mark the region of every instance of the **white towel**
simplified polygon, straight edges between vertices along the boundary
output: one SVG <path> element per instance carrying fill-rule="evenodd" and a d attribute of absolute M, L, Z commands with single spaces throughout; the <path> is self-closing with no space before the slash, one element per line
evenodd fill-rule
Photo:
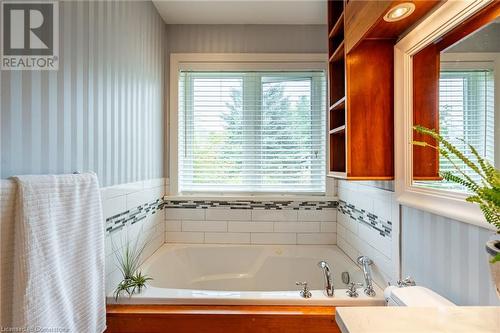
<path fill-rule="evenodd" d="M 31 175 L 14 177 L 18 184 L 18 198 L 16 208 L 13 316 L 12 326 L 32 329 L 37 327 L 44 328 L 53 332 L 95 332 L 99 333 L 105 330 L 106 310 L 105 305 L 104 262 L 104 224 L 98 182 L 95 174 L 78 174 L 80 175 L 40 176 Z"/>
<path fill-rule="evenodd" d="M 13 288 L 14 240 L 14 226 L 15 206 L 17 191 L 17 186 L 15 182 L 11 180 L 0 180 L 0 327 L 11 327 L 12 313 Z"/>

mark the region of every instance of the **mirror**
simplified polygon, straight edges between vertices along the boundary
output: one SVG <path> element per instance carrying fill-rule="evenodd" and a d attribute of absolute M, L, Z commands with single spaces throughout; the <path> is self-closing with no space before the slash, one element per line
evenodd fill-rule
<path fill-rule="evenodd" d="M 438 130 L 440 134 L 472 161 L 478 161 L 468 147 L 469 143 L 475 148 L 480 156 L 486 159 L 498 168 L 500 163 L 500 18 L 480 25 L 468 22 L 452 31 L 418 53 L 414 58 L 414 125 L 419 125 Z M 460 191 L 467 189 L 455 183 L 442 180 L 439 175 L 447 171 L 457 173 L 455 166 L 459 167 L 462 173 L 475 181 L 479 181 L 480 177 L 461 160 L 450 155 L 450 159 L 438 154 L 437 150 L 427 147 L 415 146 L 413 152 L 414 185 Z M 435 141 L 424 135 L 414 132 L 414 140 L 426 142 L 435 146 Z M 464 31 L 468 32 L 463 39 Z"/>

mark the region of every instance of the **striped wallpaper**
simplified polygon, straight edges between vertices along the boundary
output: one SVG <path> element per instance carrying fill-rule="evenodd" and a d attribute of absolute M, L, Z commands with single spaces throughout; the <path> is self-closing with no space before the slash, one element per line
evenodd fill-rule
<path fill-rule="evenodd" d="M 98 174 L 101 186 L 107 186 L 163 176 L 164 125 L 163 104 L 165 25 L 151 2 L 93 1 L 60 1 L 60 62 L 58 71 L 1 71 L 0 76 L 1 178 L 19 174 L 65 173 L 92 170 Z"/>
<path fill-rule="evenodd" d="M 472 225 L 453 220 L 420 210 L 402 206 L 402 238 L 401 242 L 402 254 L 402 276 L 412 275 L 418 284 L 430 288 L 459 305 L 500 305 L 500 301 L 497 297 L 489 273 L 485 248 L 485 242 L 493 235 L 492 231 Z"/>

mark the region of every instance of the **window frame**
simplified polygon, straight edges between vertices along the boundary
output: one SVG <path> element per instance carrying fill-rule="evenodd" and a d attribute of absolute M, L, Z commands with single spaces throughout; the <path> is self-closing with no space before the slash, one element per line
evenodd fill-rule
<path fill-rule="evenodd" d="M 473 1 L 449 1 L 445 3 L 425 19 L 396 44 L 395 49 L 395 158 L 396 164 L 395 175 L 397 200 L 402 205 L 419 209 L 452 219 L 489 229 L 494 231 L 494 226 L 486 222 L 482 213 L 477 205 L 465 201 L 467 194 L 460 192 L 443 189 L 432 189 L 413 185 L 413 98 L 412 94 L 413 88 L 413 56 L 432 43 L 455 28 L 490 4 L 493 0 L 475 0 Z"/>
<path fill-rule="evenodd" d="M 443 53 L 440 58 L 441 62 L 441 69 L 454 71 L 483 70 L 494 70 L 494 75 L 493 79 L 494 83 L 494 97 L 495 103 L 494 107 L 499 116 L 494 118 L 495 128 L 500 125 L 500 97 L 500 54 L 487 52 L 479 53 L 467 52 L 469 53 Z M 496 145 L 494 148 L 494 165 L 499 166 L 500 164 L 500 145 Z M 435 188 L 439 189 L 438 187 L 426 186 L 426 182 L 434 182 L 432 181 L 416 181 L 418 187 L 431 188 Z M 452 192 L 463 193 L 463 191 L 453 189 L 446 186 L 444 186 L 440 189 Z M 500 137 L 499 133 L 494 133 L 494 142 L 500 142 Z"/>
<path fill-rule="evenodd" d="M 170 66 L 169 89 L 168 135 L 169 177 L 170 195 L 179 196 L 218 197 L 228 195 L 223 192 L 190 192 L 180 193 L 178 175 L 179 171 L 178 144 L 178 135 L 179 113 L 178 106 L 179 88 L 178 90 L 179 74 L 181 70 L 190 71 L 281 71 L 285 70 L 296 71 L 308 71 L 327 70 L 327 55 L 323 53 L 297 54 L 251 53 L 211 53 L 207 54 L 199 53 L 175 53 L 170 55 Z M 325 196 L 325 193 L 296 193 L 290 194 L 280 193 L 238 192 L 230 196 L 239 198 L 256 197 L 285 196 L 294 197 L 306 197 Z M 324 109 L 325 124 L 323 132 L 326 144 L 327 134 L 326 121 L 327 113 Z M 325 179 L 327 168 L 327 158 L 325 154 Z M 327 95 L 325 91 L 325 100 Z"/>

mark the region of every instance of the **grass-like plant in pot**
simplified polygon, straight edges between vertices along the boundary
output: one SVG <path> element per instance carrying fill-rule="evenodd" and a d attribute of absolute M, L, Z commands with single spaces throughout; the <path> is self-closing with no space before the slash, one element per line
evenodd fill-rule
<path fill-rule="evenodd" d="M 122 281 L 119 283 L 114 292 L 115 301 L 117 301 L 119 297 L 122 293 L 126 293 L 130 297 L 136 293 L 140 293 L 146 286 L 147 281 L 152 280 L 150 276 L 143 275 L 139 268 L 142 263 L 143 255 L 147 242 L 147 240 L 141 241 L 142 230 L 138 234 L 139 236 L 132 242 L 128 240 L 121 246 L 121 249 L 115 250 L 118 268 L 122 274 Z"/>
<path fill-rule="evenodd" d="M 490 162 L 482 157 L 472 145 L 468 144 L 468 148 L 475 157 L 475 161 L 470 160 L 465 154 L 436 132 L 435 130 L 426 128 L 422 126 L 414 126 L 414 131 L 431 137 L 438 142 L 437 146 L 421 141 L 413 141 L 413 144 L 438 150 L 443 157 L 449 161 L 454 168 L 455 172 L 447 171 L 439 174 L 445 180 L 459 184 L 466 188 L 470 194 L 466 199 L 466 201 L 477 204 L 481 210 L 487 222 L 494 226 L 497 234 L 500 234 L 500 171 L 496 169 Z M 490 257 L 490 269 L 496 286 L 497 294 L 500 298 L 500 239 L 491 240 L 486 243 L 486 250 Z M 473 179 L 459 167 L 456 163 L 457 158 L 478 175 L 479 181 Z"/>

